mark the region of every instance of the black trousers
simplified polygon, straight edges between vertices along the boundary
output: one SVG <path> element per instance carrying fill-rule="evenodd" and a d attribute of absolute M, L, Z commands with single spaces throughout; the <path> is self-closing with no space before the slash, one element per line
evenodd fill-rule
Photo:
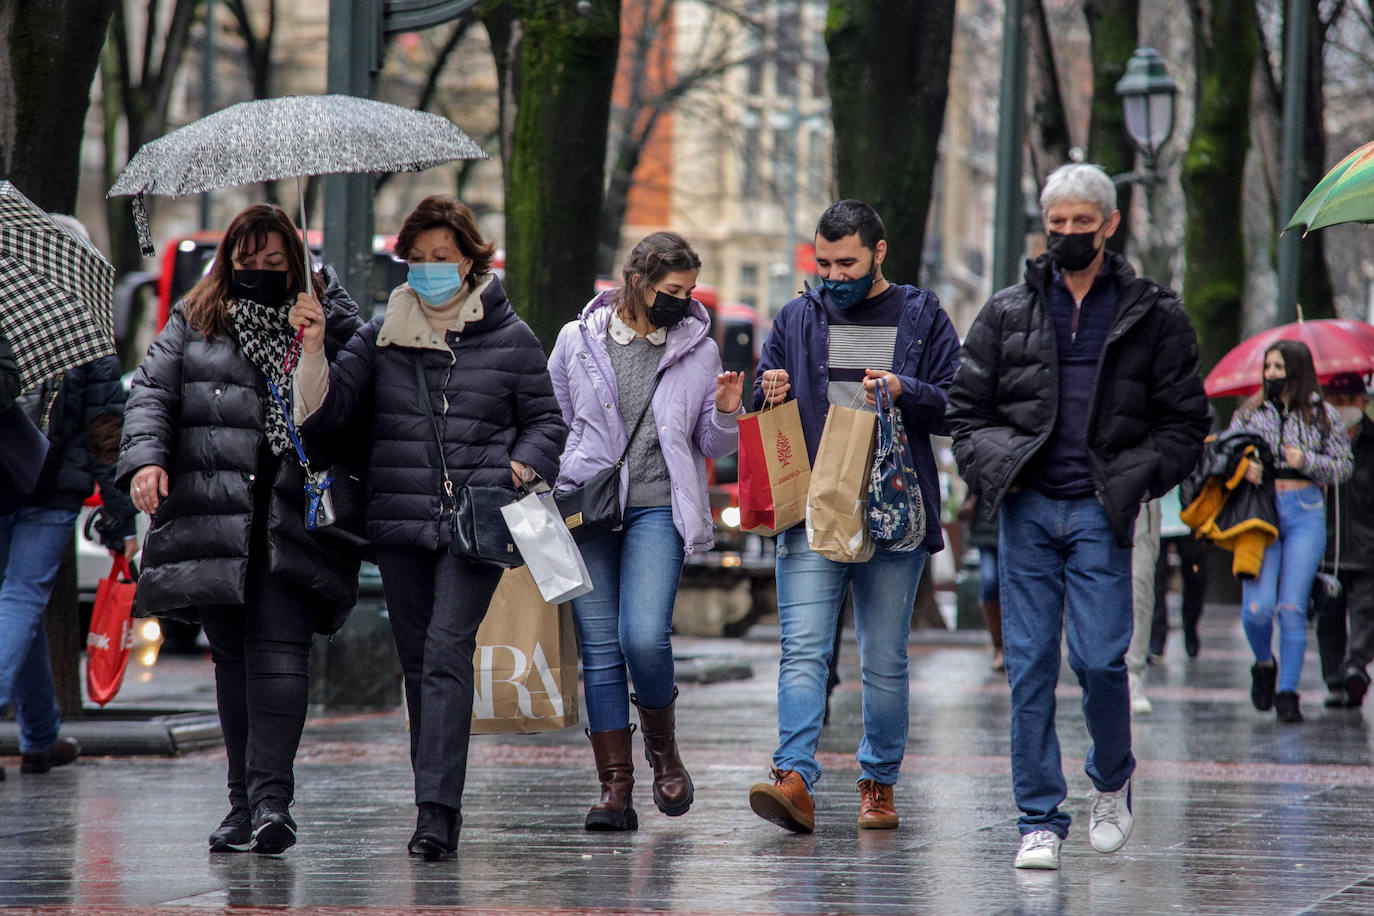
<path fill-rule="evenodd" d="M 410 744 L 416 802 L 434 802 L 460 810 L 465 780 L 473 700 L 473 660 L 477 633 L 502 574 L 501 568 L 463 561 L 442 550 L 377 545 L 376 560 L 381 573 L 389 617 L 402 668 L 410 723 Z"/>
<path fill-rule="evenodd" d="M 218 709 L 228 760 L 228 787 L 231 806 L 249 806 L 269 797 L 294 798 L 293 764 L 306 717 L 309 688 L 309 657 L 316 620 L 323 607 L 315 593 L 267 571 L 265 537 L 254 531 L 243 605 L 205 605 L 198 610 L 214 661 Z"/>
<path fill-rule="evenodd" d="M 1168 547 L 1172 544 L 1179 555 L 1181 579 L 1181 611 L 1182 625 L 1185 632 L 1195 632 L 1202 613 L 1206 587 L 1206 571 L 1207 543 L 1189 535 L 1163 539 L 1156 569 L 1155 603 L 1149 646 L 1149 654 L 1160 655 L 1164 653 L 1168 630 L 1167 609 L 1167 589 L 1169 576 Z"/>
<path fill-rule="evenodd" d="M 1334 598 L 1328 597 L 1319 584 L 1314 585 L 1311 602 L 1316 622 L 1316 630 L 1323 681 L 1331 688 L 1344 686 L 1346 669 L 1353 667 L 1364 670 L 1374 657 L 1374 572 L 1360 571 L 1341 571 L 1338 576 L 1341 586 L 1341 594 Z"/>

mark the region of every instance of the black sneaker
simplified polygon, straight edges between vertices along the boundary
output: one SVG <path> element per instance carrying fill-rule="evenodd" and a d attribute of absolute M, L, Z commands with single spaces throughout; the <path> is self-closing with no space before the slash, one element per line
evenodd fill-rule
<path fill-rule="evenodd" d="M 247 807 L 237 806 L 231 808 L 217 829 L 209 835 L 210 852 L 241 852 L 248 851 L 252 843 L 253 834 L 251 813 Z"/>
<path fill-rule="evenodd" d="M 1272 708 L 1274 704 L 1277 675 L 1277 664 L 1273 658 L 1265 662 L 1258 662 L 1252 666 L 1251 671 L 1252 678 L 1251 697 L 1253 705 L 1257 710 L 1266 711 Z"/>
<path fill-rule="evenodd" d="M 1344 686 L 1349 698 L 1348 706 L 1353 708 L 1361 706 L 1364 696 L 1368 690 L 1370 679 L 1362 667 L 1351 665 L 1346 672 Z"/>
<path fill-rule="evenodd" d="M 1304 721 L 1299 706 L 1299 697 L 1296 692 L 1288 691 L 1282 691 L 1275 694 L 1273 701 L 1277 719 L 1281 723 L 1298 723 Z"/>
<path fill-rule="evenodd" d="M 254 805 L 252 820 L 251 851 L 260 854 L 278 854 L 296 844 L 296 824 L 287 811 L 289 804 L 286 800 L 275 797 L 268 797 Z"/>
<path fill-rule="evenodd" d="M 64 737 L 58 739 L 42 752 L 21 754 L 21 774 L 44 774 L 54 767 L 70 764 L 78 758 L 80 751 L 80 745 L 74 738 Z"/>

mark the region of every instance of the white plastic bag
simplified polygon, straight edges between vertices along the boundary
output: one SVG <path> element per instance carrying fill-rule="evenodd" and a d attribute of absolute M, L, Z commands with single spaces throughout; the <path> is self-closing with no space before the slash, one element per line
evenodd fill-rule
<path fill-rule="evenodd" d="M 593 588 L 589 573 L 578 548 L 549 491 L 532 493 L 500 508 L 511 535 L 546 602 L 557 604 L 588 593 Z"/>

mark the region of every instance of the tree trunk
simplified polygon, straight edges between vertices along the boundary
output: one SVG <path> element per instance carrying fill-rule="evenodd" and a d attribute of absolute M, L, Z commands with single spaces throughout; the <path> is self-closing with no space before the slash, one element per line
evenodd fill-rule
<path fill-rule="evenodd" d="M 50 663 L 54 680 L 55 694 L 63 719 L 69 719 L 81 716 L 83 707 L 83 686 L 80 671 L 80 657 L 85 648 L 86 634 L 81 625 L 78 603 L 75 539 L 62 559 L 45 613 Z"/>
<path fill-rule="evenodd" d="M 1253 4 L 1219 0 L 1190 0 L 1196 64 L 1194 125 L 1183 165 L 1182 180 L 1186 204 L 1184 236 L 1185 265 L 1184 298 L 1199 338 L 1202 372 L 1208 371 L 1239 340 L 1246 275 L 1242 217 L 1244 165 L 1249 145 L 1250 90 L 1256 46 L 1256 12 Z"/>
<path fill-rule="evenodd" d="M 619 38 L 619 0 L 592 0 L 587 15 L 580 15 L 572 4 L 538 0 L 525 0 L 517 5 L 522 29 L 514 126 L 506 184 L 506 285 L 512 301 L 548 349 L 563 324 L 577 315 L 594 290 L 599 222 L 602 209 L 608 120 Z"/>
<path fill-rule="evenodd" d="M 1322 18 L 1320 0 L 1311 0 L 1305 114 L 1302 157 L 1299 167 L 1300 181 L 1304 194 L 1314 188 L 1326 172 L 1326 140 L 1324 96 L 1324 49 L 1331 22 Z M 1303 238 L 1299 247 L 1298 302 L 1306 318 L 1336 318 L 1332 280 L 1324 249 L 1325 233 L 1315 232 Z M 1286 221 L 1292 214 L 1282 214 L 1281 219 Z"/>
<path fill-rule="evenodd" d="M 92 83 L 116 0 L 11 0 L 0 5 L 0 147 L 0 173 L 40 207 L 53 212 L 71 213 L 75 210 L 80 172 L 80 154 Z"/>
<path fill-rule="evenodd" d="M 1030 101 L 1029 140 L 1033 170 L 1038 186 L 1054 168 L 1069 161 L 1070 150 L 1073 145 L 1056 66 L 1054 47 L 1043 0 L 1030 0 L 1028 7 L 1028 82 Z"/>
<path fill-rule="evenodd" d="M 946 102 L 955 16 L 955 0 L 831 0 L 825 38 L 829 54 L 828 83 L 832 104 L 837 183 L 842 197 L 861 199 L 875 208 L 884 220 L 889 247 L 883 274 L 895 282 L 916 283 L 920 278 L 924 238 Z"/>
<path fill-rule="evenodd" d="M 1123 105 L 1114 90 L 1138 44 L 1139 0 L 1087 0 L 1084 9 L 1090 35 L 1093 72 L 1093 91 L 1088 134 L 1088 158 L 1114 176 L 1134 169 L 1136 153 L 1125 127 Z M 1122 214 L 1122 228 L 1107 243 L 1109 248 L 1124 253 L 1131 234 L 1132 185 L 1118 186 L 1118 208 Z"/>

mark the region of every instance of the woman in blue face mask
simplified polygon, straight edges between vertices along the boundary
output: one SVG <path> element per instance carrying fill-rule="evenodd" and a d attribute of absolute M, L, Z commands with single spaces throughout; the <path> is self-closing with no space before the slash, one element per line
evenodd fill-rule
<path fill-rule="evenodd" d="M 297 372 L 297 414 L 306 433 L 330 430 L 357 416 L 370 417 L 367 516 L 405 682 L 417 811 L 416 829 L 406 846 L 411 854 L 428 859 L 452 858 L 458 841 L 473 698 L 475 637 L 501 576 L 501 568 L 463 559 L 449 553 L 451 504 L 444 495 L 449 486 L 513 487 L 554 480 L 567 429 L 560 414 L 538 338 L 517 315 L 491 268 L 495 247 L 481 237 L 470 208 L 451 196 L 437 195 L 424 199 L 400 227 L 395 252 L 408 263 L 408 281 L 391 292 L 385 313 L 363 326 L 331 364 L 319 347 L 318 314 L 307 303 L 293 310 L 292 323 L 303 329 L 303 354 Z M 434 427 L 444 450 L 441 464 Z"/>
<path fill-rule="evenodd" d="M 1233 417 L 1230 429 L 1252 432 L 1262 437 L 1268 447 L 1263 466 L 1252 462 L 1245 477 L 1254 485 L 1272 479 L 1278 518 L 1278 539 L 1265 549 L 1258 577 L 1242 581 L 1242 623 L 1256 660 L 1252 668 L 1252 703 L 1261 712 L 1273 707 L 1280 722 L 1302 722 L 1297 688 L 1307 641 L 1307 610 L 1313 581 L 1325 549 L 1326 535 L 1324 485 L 1345 482 L 1353 471 L 1351 447 L 1338 413 L 1323 400 L 1309 347 L 1298 341 L 1282 340 L 1264 353 L 1261 390 L 1245 402 Z M 1276 616 L 1279 634 L 1277 659 L 1272 648 Z"/>
<path fill-rule="evenodd" d="M 583 542 L 582 550 L 595 590 L 572 601 L 580 639 L 589 731 L 602 796 L 585 817 L 586 830 L 635 830 L 639 821 L 632 804 L 633 771 L 629 706 L 637 706 L 645 754 L 653 769 L 653 796 L 656 806 L 669 817 L 685 814 L 693 802 L 693 785 L 676 747 L 674 666 L 670 639 L 672 610 L 685 555 L 714 545 L 704 462 L 736 451 L 743 374 L 724 372 L 705 308 L 692 297 L 701 261 L 681 235 L 660 231 L 638 242 L 623 266 L 624 286 L 599 294 L 561 332 L 548 363 L 562 413 L 572 430 L 557 481 L 560 487 L 576 487 L 620 461 L 619 494 L 624 510 L 624 526 Z"/>

